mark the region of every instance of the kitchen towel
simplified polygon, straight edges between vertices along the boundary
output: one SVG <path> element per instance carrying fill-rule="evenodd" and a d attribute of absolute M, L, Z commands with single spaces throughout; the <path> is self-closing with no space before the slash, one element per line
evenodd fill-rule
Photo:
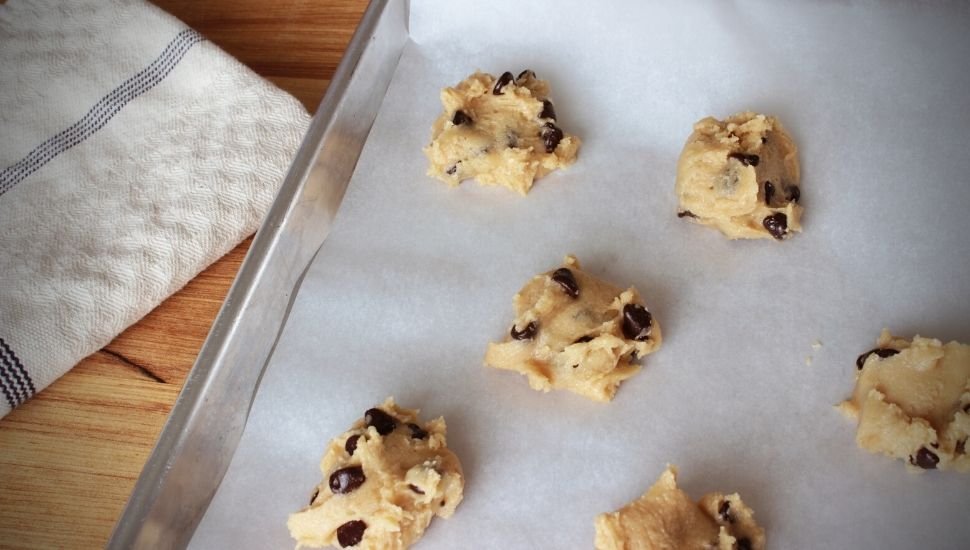
<path fill-rule="evenodd" d="M 299 102 L 260 77 L 169 14 L 141 0 L 8 0 L 0 12 L 0 417 L 57 379 L 84 357 L 96 351 L 254 231 L 266 214 L 308 125 L 309 116 Z"/>

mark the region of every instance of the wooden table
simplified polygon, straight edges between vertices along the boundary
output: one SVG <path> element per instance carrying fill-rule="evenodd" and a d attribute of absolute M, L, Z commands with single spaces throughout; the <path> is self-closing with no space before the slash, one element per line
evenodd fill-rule
<path fill-rule="evenodd" d="M 89 357 L 33 399 L 0 420 L 0 548 L 94 548 L 103 547 L 154 444 L 252 240 L 245 241 L 103 349 Z M 186 22 L 243 63 L 300 99 L 311 113 L 316 109 L 368 2 L 364 0 L 155 0 L 156 4 Z"/>

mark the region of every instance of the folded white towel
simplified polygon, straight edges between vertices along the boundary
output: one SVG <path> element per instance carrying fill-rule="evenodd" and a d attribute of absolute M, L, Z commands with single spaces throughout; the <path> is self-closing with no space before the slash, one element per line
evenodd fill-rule
<path fill-rule="evenodd" d="M 267 211 L 308 124 L 309 116 L 295 99 L 273 86 L 172 17 L 141 0 L 10 0 L 0 7 L 0 417 L 42 389 L 82 359 L 103 346 L 255 230 Z"/>

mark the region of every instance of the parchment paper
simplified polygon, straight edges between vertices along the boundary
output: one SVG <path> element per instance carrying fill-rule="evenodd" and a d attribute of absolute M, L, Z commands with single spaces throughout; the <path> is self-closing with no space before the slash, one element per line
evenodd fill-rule
<path fill-rule="evenodd" d="M 451 520 L 434 520 L 419 548 L 592 548 L 594 515 L 618 508 L 647 490 L 669 461 L 681 469 L 680 483 L 695 498 L 712 491 L 739 492 L 767 531 L 769 548 L 970 548 L 970 476 L 953 472 L 908 473 L 901 462 L 861 451 L 854 442 L 855 425 L 832 408 L 852 392 L 856 356 L 872 347 L 880 329 L 970 342 L 970 139 L 970 13 L 964 3 L 844 2 L 559 2 L 416 0 L 411 3 L 413 43 L 407 46 L 331 234 L 309 271 L 257 396 L 242 444 L 192 543 L 194 548 L 290 548 L 286 516 L 304 506 L 321 475 L 318 464 L 328 441 L 389 394 L 428 417 L 446 416 L 449 440 L 468 474 L 464 500 Z M 617 284 L 637 286 L 663 328 L 664 344 L 608 405 L 566 393 L 538 394 L 517 374 L 482 367 L 486 344 L 505 335 L 512 317 L 511 297 L 532 275 L 556 267 L 567 252 L 576 254 L 587 270 Z M 575 167 L 540 180 L 528 198 L 468 181 L 455 190 L 425 176 L 430 124 L 440 112 L 438 92 L 479 68 L 494 74 L 531 68 L 551 83 L 560 125 L 585 141 Z M 725 116 L 747 109 L 779 115 L 801 149 L 804 232 L 789 241 L 728 241 L 717 232 L 677 219 L 673 188 L 677 157 L 693 123 L 705 115 Z"/>

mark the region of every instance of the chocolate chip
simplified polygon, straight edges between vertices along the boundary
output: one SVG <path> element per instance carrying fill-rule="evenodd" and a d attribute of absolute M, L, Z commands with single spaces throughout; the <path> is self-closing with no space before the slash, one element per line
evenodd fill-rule
<path fill-rule="evenodd" d="M 638 341 L 644 341 L 648 339 L 652 329 L 652 315 L 642 305 L 636 304 L 626 304 L 623 309 L 622 331 L 626 338 Z"/>
<path fill-rule="evenodd" d="M 366 480 L 361 466 L 350 466 L 334 471 L 329 478 L 329 486 L 332 492 L 336 494 L 344 494 L 352 492 L 362 485 Z"/>
<path fill-rule="evenodd" d="M 456 173 L 457 169 L 457 164 L 456 164 L 447 169 L 446 172 L 449 175 L 453 175 Z"/>
<path fill-rule="evenodd" d="M 761 142 L 762 144 L 766 144 L 768 140 L 769 139 L 765 136 L 762 136 L 761 138 Z"/>
<path fill-rule="evenodd" d="M 791 185 L 786 188 L 786 200 L 789 202 L 793 202 L 798 203 L 800 199 L 800 188 L 796 185 Z"/>
<path fill-rule="evenodd" d="M 866 361 L 870 355 L 875 354 L 881 358 L 887 358 L 899 353 L 899 351 L 891 348 L 875 348 L 861 355 L 857 359 L 856 364 L 859 371 L 863 368 Z"/>
<path fill-rule="evenodd" d="M 939 457 L 934 453 L 925 447 L 921 447 L 914 458 L 911 454 L 909 458 L 910 463 L 924 469 L 935 469 L 939 461 Z"/>
<path fill-rule="evenodd" d="M 464 112 L 460 110 L 457 110 L 454 115 L 452 121 L 453 124 L 456 125 L 470 124 L 474 121 Z"/>
<path fill-rule="evenodd" d="M 592 341 L 595 338 L 591 335 L 587 335 L 577 338 L 572 344 L 585 343 Z"/>
<path fill-rule="evenodd" d="M 572 298 L 577 298 L 579 295 L 579 287 L 573 273 L 567 268 L 559 268 L 552 274 L 551 279 L 561 286 L 562 290 Z"/>
<path fill-rule="evenodd" d="M 319 494 L 319 487 L 317 487 L 314 491 L 310 499 L 309 503 L 311 506 Z"/>
<path fill-rule="evenodd" d="M 397 422 L 395 418 L 378 408 L 372 408 L 365 412 L 364 418 L 366 426 L 373 426 L 380 435 L 386 435 L 390 433 L 395 429 Z"/>
<path fill-rule="evenodd" d="M 719 518 L 722 523 L 734 523 L 735 519 L 731 513 L 730 508 L 730 503 L 728 500 L 724 500 L 720 505 L 718 509 L 718 514 Z"/>
<path fill-rule="evenodd" d="M 787 216 L 783 213 L 776 213 L 765 217 L 762 223 L 765 228 L 775 239 L 782 240 L 787 232 Z"/>
<path fill-rule="evenodd" d="M 737 540 L 737 550 L 752 550 L 752 544 L 749 538 L 741 538 Z"/>
<path fill-rule="evenodd" d="M 773 184 L 769 181 L 764 181 L 764 198 L 765 204 L 770 206 L 773 196 L 775 192 L 775 188 Z"/>
<path fill-rule="evenodd" d="M 340 525 L 336 531 L 338 543 L 344 548 L 357 545 L 362 540 L 364 533 L 367 528 L 367 524 L 361 520 L 353 520 Z"/>
<path fill-rule="evenodd" d="M 411 432 L 411 438 L 418 439 L 422 440 L 428 437 L 429 433 L 418 425 L 414 423 L 408 423 L 407 425 Z"/>
<path fill-rule="evenodd" d="M 728 158 L 732 158 L 740 161 L 743 165 L 748 166 L 756 166 L 760 163 L 760 158 L 758 155 L 741 153 L 736 152 L 728 153 Z"/>
<path fill-rule="evenodd" d="M 534 80 L 536 77 L 536 73 L 530 69 L 526 69 L 521 72 L 516 78 L 516 80 L 521 80 L 526 77 L 531 76 Z"/>
<path fill-rule="evenodd" d="M 551 101 L 547 99 L 542 100 L 543 108 L 539 116 L 540 119 L 549 119 L 556 120 L 556 115 L 554 107 Z"/>
<path fill-rule="evenodd" d="M 515 148 L 518 144 L 518 136 L 513 132 L 509 131 L 506 135 L 506 146 L 510 148 Z"/>
<path fill-rule="evenodd" d="M 421 490 L 420 488 L 413 484 L 409 484 L 408 486 L 410 490 L 420 495 L 424 495 L 425 491 Z"/>
<path fill-rule="evenodd" d="M 697 216 L 690 211 L 689 210 L 685 210 L 677 213 L 677 217 L 680 218 L 688 217 L 693 218 L 697 218 Z"/>
<path fill-rule="evenodd" d="M 547 153 L 552 153 L 558 146 L 564 135 L 561 129 L 549 122 L 543 125 L 540 135 L 542 139 Z"/>
<path fill-rule="evenodd" d="M 959 440 L 955 445 L 955 453 L 958 454 L 965 454 L 965 448 L 967 440 L 966 437 L 965 439 Z"/>
<path fill-rule="evenodd" d="M 895 355 L 899 353 L 899 350 L 888 348 L 880 348 L 872 351 L 879 357 L 882 358 L 887 358 Z"/>
<path fill-rule="evenodd" d="M 504 72 L 497 80 L 493 88 L 493 95 L 503 95 L 503 88 L 513 81 L 513 75 L 509 72 Z"/>
<path fill-rule="evenodd" d="M 970 413 L 970 403 L 969 403 L 963 407 L 963 411 L 967 413 Z"/>
<path fill-rule="evenodd" d="M 445 506 L 446 502 L 445 498 L 440 501 L 440 506 L 443 507 Z"/>
<path fill-rule="evenodd" d="M 537 323 L 534 321 L 529 323 L 519 332 L 513 324 L 513 326 L 510 332 L 511 337 L 516 340 L 529 340 L 533 338 L 537 331 Z"/>
<path fill-rule="evenodd" d="M 353 455 L 357 447 L 358 441 L 361 437 L 359 433 L 351 436 L 346 440 L 344 448 L 349 455 Z"/>

